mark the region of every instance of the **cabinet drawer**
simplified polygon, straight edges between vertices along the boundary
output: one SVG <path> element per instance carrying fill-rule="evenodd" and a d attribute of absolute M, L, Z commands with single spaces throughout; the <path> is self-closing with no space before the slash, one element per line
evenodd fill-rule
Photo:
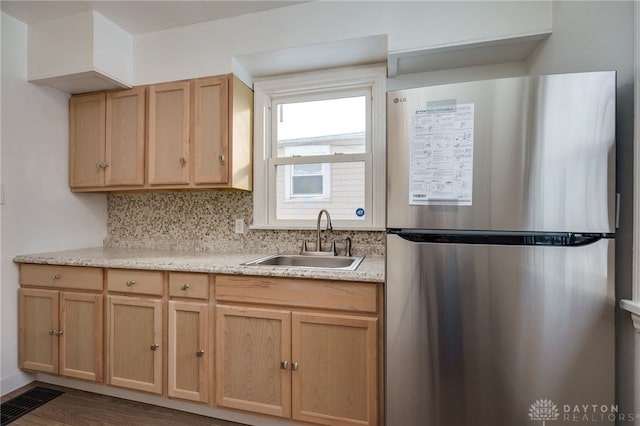
<path fill-rule="evenodd" d="M 107 272 L 107 287 L 109 291 L 138 294 L 159 295 L 163 295 L 163 271 L 157 271 L 127 270 L 125 269 L 109 269 Z"/>
<path fill-rule="evenodd" d="M 103 290 L 103 272 L 101 268 L 67 266 L 28 264 L 20 264 L 20 284 L 24 286 L 45 286 L 55 288 L 59 288 L 89 290 Z"/>
<path fill-rule="evenodd" d="M 169 295 L 173 297 L 180 297 L 200 299 L 208 299 L 208 275 L 200 273 L 176 272 L 170 272 L 169 277 Z"/>
<path fill-rule="evenodd" d="M 297 307 L 302 307 L 376 313 L 378 308 L 377 291 L 376 283 L 287 278 L 232 276 L 218 275 L 215 279 L 215 298 L 219 301 L 264 304 L 283 305 Z"/>

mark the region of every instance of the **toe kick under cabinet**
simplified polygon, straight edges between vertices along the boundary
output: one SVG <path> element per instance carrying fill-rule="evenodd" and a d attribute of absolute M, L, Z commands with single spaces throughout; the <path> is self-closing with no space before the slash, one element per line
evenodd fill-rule
<path fill-rule="evenodd" d="M 95 382 L 222 409 L 230 409 L 290 419 L 298 422 L 332 425 L 382 425 L 382 333 L 383 291 L 381 283 L 232 275 L 216 275 L 204 273 L 27 264 L 20 264 L 19 316 L 20 368 Z"/>

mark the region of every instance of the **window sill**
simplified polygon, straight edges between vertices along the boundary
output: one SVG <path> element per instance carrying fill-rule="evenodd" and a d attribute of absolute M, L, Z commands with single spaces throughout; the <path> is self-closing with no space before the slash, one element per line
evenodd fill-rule
<path fill-rule="evenodd" d="M 634 326 L 637 332 L 640 332 L 640 302 L 629 300 L 620 300 L 620 307 L 625 310 L 631 313 L 632 318 Z"/>
<path fill-rule="evenodd" d="M 311 226 L 297 225 L 283 225 L 279 226 L 273 225 L 250 225 L 248 229 L 257 230 L 279 230 L 284 231 L 307 230 L 317 230 L 317 227 L 315 225 Z M 336 226 L 334 223 L 333 228 L 334 231 L 386 231 L 386 228 L 382 227 L 366 226 L 368 227 L 348 227 Z M 324 232 L 325 225 L 323 220 L 322 225 L 322 229 Z"/>

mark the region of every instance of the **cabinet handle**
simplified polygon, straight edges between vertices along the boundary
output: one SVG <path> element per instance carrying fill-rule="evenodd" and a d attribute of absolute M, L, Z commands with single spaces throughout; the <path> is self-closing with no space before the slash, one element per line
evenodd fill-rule
<path fill-rule="evenodd" d="M 55 281 L 56 280 L 60 279 L 62 277 L 58 274 L 56 274 L 52 276 L 51 279 Z"/>
<path fill-rule="evenodd" d="M 288 361 L 281 361 L 280 364 L 280 368 L 284 370 L 286 370 L 288 367 Z"/>
<path fill-rule="evenodd" d="M 196 356 L 199 357 L 203 357 L 203 356 L 205 352 L 205 351 L 201 349 L 202 350 L 197 350 L 196 352 Z"/>
<path fill-rule="evenodd" d="M 150 345 L 150 350 L 152 351 L 156 351 L 159 347 L 159 345 L 157 344 L 154 344 Z"/>
<path fill-rule="evenodd" d="M 133 280 L 129 280 L 126 282 L 126 286 L 130 287 L 134 285 L 135 283 L 135 281 Z"/>
<path fill-rule="evenodd" d="M 180 290 L 187 291 L 185 290 L 189 289 L 190 285 L 187 283 L 183 284 L 182 284 L 180 288 L 182 289 Z"/>
<path fill-rule="evenodd" d="M 55 331 L 55 335 L 59 337 L 59 336 L 63 335 L 63 331 L 59 330 L 57 331 Z"/>
<path fill-rule="evenodd" d="M 225 156 L 224 155 L 220 155 L 219 154 L 218 159 L 220 162 L 224 162 L 225 158 Z"/>
<path fill-rule="evenodd" d="M 51 336 L 55 335 L 56 331 L 55 333 L 55 330 L 50 330 L 49 329 L 48 334 Z"/>
<path fill-rule="evenodd" d="M 293 362 L 291 365 L 292 372 L 293 371 L 298 371 L 298 364 L 297 362 Z"/>
<path fill-rule="evenodd" d="M 187 162 L 187 161 L 184 157 L 180 157 L 179 161 L 182 166 L 184 166 Z"/>
<path fill-rule="evenodd" d="M 108 167 L 108 163 L 106 162 L 99 162 L 95 164 L 98 169 L 103 169 Z"/>

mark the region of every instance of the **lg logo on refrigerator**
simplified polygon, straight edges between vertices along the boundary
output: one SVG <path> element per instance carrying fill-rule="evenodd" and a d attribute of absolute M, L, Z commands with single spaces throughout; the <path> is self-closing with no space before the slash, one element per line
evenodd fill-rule
<path fill-rule="evenodd" d="M 397 104 L 398 103 L 402 102 L 406 102 L 407 101 L 406 97 L 402 97 L 400 98 L 394 98 L 393 102 Z"/>

